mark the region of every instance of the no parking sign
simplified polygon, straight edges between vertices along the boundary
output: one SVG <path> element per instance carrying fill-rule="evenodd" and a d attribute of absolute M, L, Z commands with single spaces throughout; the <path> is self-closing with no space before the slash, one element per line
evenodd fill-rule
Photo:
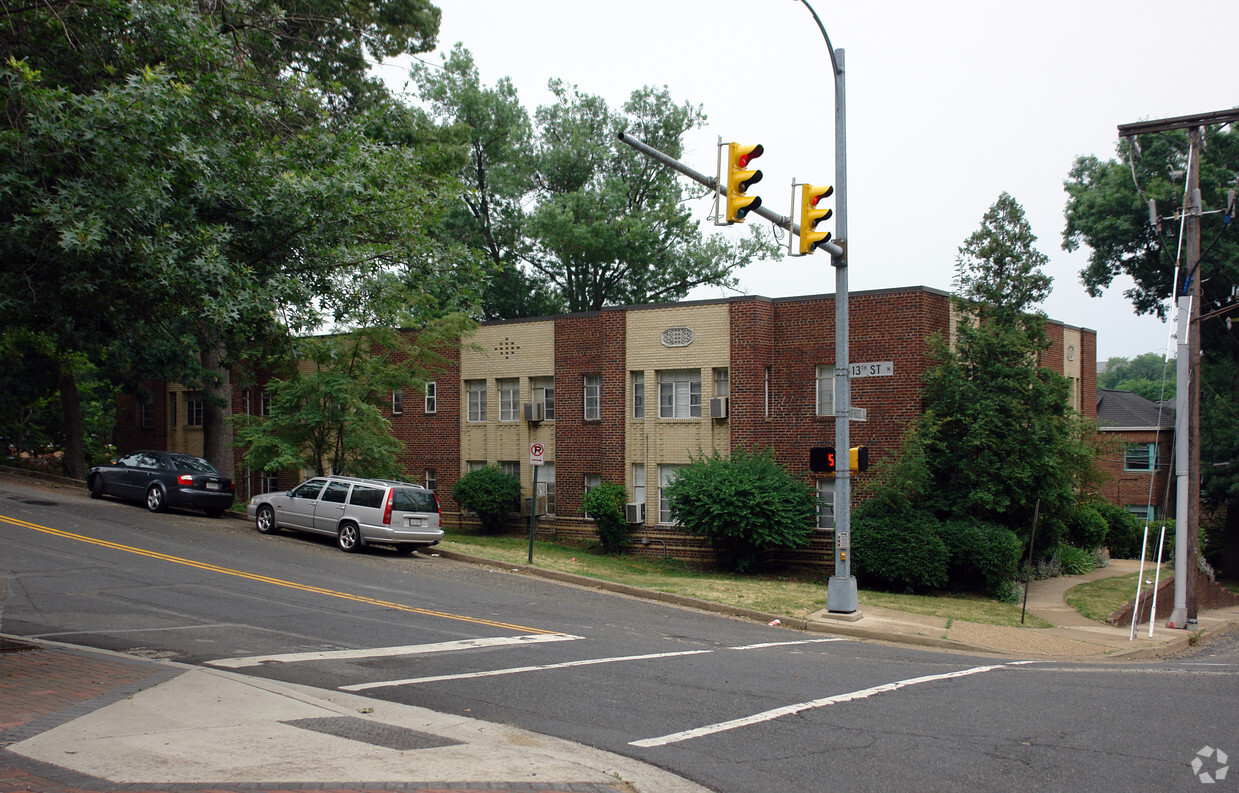
<path fill-rule="evenodd" d="M 545 450 L 542 443 L 535 442 L 530 445 L 530 464 L 534 466 L 540 466 L 544 464 L 544 456 Z"/>

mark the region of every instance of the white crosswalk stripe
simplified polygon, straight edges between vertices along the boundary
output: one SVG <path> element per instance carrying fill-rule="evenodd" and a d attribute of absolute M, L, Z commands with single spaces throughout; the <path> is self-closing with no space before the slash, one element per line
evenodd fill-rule
<path fill-rule="evenodd" d="M 298 663 L 331 660 L 353 660 L 405 656 L 413 656 L 485 648 L 580 640 L 584 637 L 567 634 L 535 634 L 514 636 L 471 639 L 447 642 L 379 648 L 369 648 L 238 657 L 208 661 L 207 665 L 230 669 L 250 667 L 273 663 Z"/>

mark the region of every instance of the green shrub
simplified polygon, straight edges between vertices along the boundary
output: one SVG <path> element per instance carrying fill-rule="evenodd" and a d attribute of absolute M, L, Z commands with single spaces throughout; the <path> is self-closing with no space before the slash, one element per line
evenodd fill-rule
<path fill-rule="evenodd" d="M 936 535 L 940 524 L 930 513 L 909 513 L 901 516 L 891 515 L 882 518 L 862 517 L 852 523 L 853 572 L 866 586 L 913 592 L 942 588 L 948 584 L 948 553 L 945 543 Z"/>
<path fill-rule="evenodd" d="M 664 492 L 670 504 L 672 518 L 689 534 L 710 539 L 717 563 L 721 569 L 743 571 L 758 567 L 763 552 L 776 548 L 805 547 L 815 526 L 816 502 L 814 492 L 806 483 L 796 480 L 774 460 L 772 451 L 754 452 L 738 449 L 727 459 L 716 450 L 708 457 L 702 456 L 680 470 Z"/>
<path fill-rule="evenodd" d="M 499 533 L 504 530 L 509 513 L 520 507 L 521 487 L 517 479 L 495 467 L 486 467 L 467 473 L 456 482 L 452 492 L 454 500 L 463 508 L 475 512 L 481 521 L 483 531 L 490 534 Z"/>
<path fill-rule="evenodd" d="M 1072 545 L 1085 550 L 1092 550 L 1100 547 L 1106 543 L 1109 525 L 1107 520 L 1095 504 L 1084 503 L 1075 505 L 1067 519 L 1068 531 L 1068 537 Z"/>
<path fill-rule="evenodd" d="M 583 509 L 594 519 L 603 552 L 608 554 L 622 552 L 629 540 L 629 528 L 624 513 L 626 494 L 624 487 L 614 483 L 605 482 L 589 490 L 584 497 L 582 503 Z"/>
<path fill-rule="evenodd" d="M 1112 558 L 1130 559 L 1139 557 L 1143 540 L 1143 522 L 1135 515 L 1122 507 L 1099 500 L 1091 505 L 1100 514 L 1107 524 L 1105 543 Z"/>
<path fill-rule="evenodd" d="M 1097 557 L 1089 551 L 1065 544 L 1061 544 L 1055 549 L 1055 554 L 1061 562 L 1063 575 L 1077 575 L 1093 571 L 1097 566 Z"/>
<path fill-rule="evenodd" d="M 948 555 L 948 577 L 950 587 L 995 596 L 1003 592 L 1004 586 L 1015 579 L 1022 554 L 1021 542 L 1013 531 L 998 525 L 967 520 L 949 520 L 941 523 L 936 534 L 944 542 Z"/>

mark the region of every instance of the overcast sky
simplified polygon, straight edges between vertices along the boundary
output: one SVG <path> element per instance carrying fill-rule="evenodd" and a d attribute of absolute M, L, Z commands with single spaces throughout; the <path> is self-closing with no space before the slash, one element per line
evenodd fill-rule
<path fill-rule="evenodd" d="M 865 2 L 811 0 L 834 46 L 846 50 L 850 289 L 856 291 L 923 285 L 949 291 L 959 248 L 1003 190 L 1022 203 L 1054 280 L 1053 294 L 1043 307 L 1052 318 L 1098 331 L 1098 360 L 1166 350 L 1169 327 L 1151 316 L 1136 317 L 1119 280 L 1100 298 L 1089 298 L 1078 281 L 1088 250 L 1067 254 L 1061 246 L 1066 195 L 1061 187 L 1076 156 L 1114 157 L 1118 124 L 1226 109 L 1239 105 L 1239 63 L 1236 59 L 1239 1 L 1204 0 L 1184 6 L 1145 0 L 1043 0 L 1034 4 L 973 0 Z M 684 160 L 698 171 L 714 174 L 716 140 L 763 144 L 761 196 L 766 207 L 788 215 L 792 180 L 834 183 L 834 106 L 828 50 L 812 16 L 800 0 L 436 0 L 442 11 L 440 50 L 461 42 L 472 51 L 485 84 L 510 76 L 527 110 L 548 102 L 547 79 L 560 78 L 619 107 L 641 85 L 667 86 L 675 100 L 704 105 L 709 125 L 689 135 Z M 754 265 L 738 273 L 744 293 L 776 297 L 834 292 L 835 280 L 827 254 Z M 404 80 L 404 70 L 391 65 L 381 72 L 394 85 Z M 700 288 L 692 299 L 735 294 Z M 436 52 L 423 60 L 442 63 Z"/>

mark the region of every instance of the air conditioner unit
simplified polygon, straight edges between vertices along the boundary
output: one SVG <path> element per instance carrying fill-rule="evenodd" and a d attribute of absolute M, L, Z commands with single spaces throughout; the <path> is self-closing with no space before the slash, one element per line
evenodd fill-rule
<path fill-rule="evenodd" d="M 641 502 L 630 502 L 625 505 L 625 510 L 626 522 L 630 524 L 643 524 L 645 521 L 645 504 Z"/>
<path fill-rule="evenodd" d="M 715 397 L 710 399 L 709 408 L 709 414 L 711 418 L 726 419 L 729 414 L 729 397 Z"/>
<path fill-rule="evenodd" d="M 541 495 L 536 498 L 524 498 L 522 502 L 522 509 L 521 514 L 525 516 L 529 516 L 532 510 L 536 510 L 535 515 L 540 516 L 547 515 L 547 496 Z"/>
<path fill-rule="evenodd" d="M 541 402 L 528 403 L 523 405 L 523 417 L 526 422 L 540 422 L 544 420 L 545 405 Z"/>

